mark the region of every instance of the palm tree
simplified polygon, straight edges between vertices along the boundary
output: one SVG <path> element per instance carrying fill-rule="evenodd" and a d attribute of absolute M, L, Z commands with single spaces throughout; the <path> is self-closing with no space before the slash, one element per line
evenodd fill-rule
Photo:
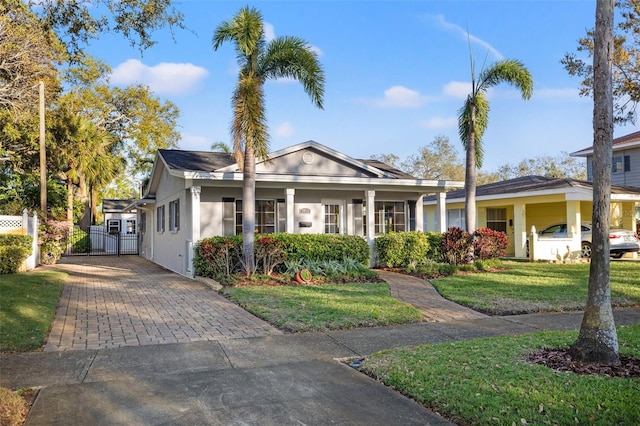
<path fill-rule="evenodd" d="M 255 159 L 267 159 L 269 138 L 266 120 L 266 112 L 263 86 L 267 79 L 290 78 L 301 82 L 305 91 L 318 108 L 323 109 L 324 73 L 317 56 L 306 41 L 296 37 L 278 37 L 268 43 L 265 38 L 261 12 L 247 6 L 243 8 L 230 20 L 224 21 L 216 28 L 213 38 L 213 49 L 217 50 L 226 41 L 234 43 L 240 69 L 236 88 L 232 96 L 233 118 L 231 129 L 234 156 L 243 173 L 243 260 L 245 271 L 248 275 L 254 274 L 255 266 L 253 253 L 255 224 Z"/>
<path fill-rule="evenodd" d="M 613 96 L 612 81 L 614 4 L 614 0 L 597 0 L 596 5 L 596 20 L 594 40 L 593 86 L 594 104 L 593 124 L 594 134 L 593 187 L 593 253 L 590 265 L 587 302 L 578 338 L 570 348 L 572 358 L 582 362 L 611 365 L 620 365 L 618 339 L 611 305 L 609 239 L 613 125 Z"/>
<path fill-rule="evenodd" d="M 519 60 L 501 60 L 482 70 L 476 81 L 473 57 L 471 59 L 472 87 L 463 107 L 458 111 L 459 134 L 466 151 L 465 174 L 465 213 L 466 229 L 472 239 L 475 230 L 476 210 L 475 194 L 477 182 L 476 167 L 481 167 L 483 159 L 482 137 L 488 123 L 489 104 L 486 95 L 487 90 L 501 83 L 508 83 L 520 90 L 523 99 L 530 99 L 533 89 L 533 80 L 528 70 Z M 473 261 L 473 248 L 471 244 L 468 261 Z"/>

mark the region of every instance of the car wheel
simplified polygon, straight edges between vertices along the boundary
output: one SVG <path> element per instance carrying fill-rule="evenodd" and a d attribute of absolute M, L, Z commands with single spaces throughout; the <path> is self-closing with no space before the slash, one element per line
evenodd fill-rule
<path fill-rule="evenodd" d="M 584 241 L 583 243 L 582 241 L 581 252 L 581 256 L 584 258 L 590 258 L 592 253 L 591 247 L 591 243 Z"/>

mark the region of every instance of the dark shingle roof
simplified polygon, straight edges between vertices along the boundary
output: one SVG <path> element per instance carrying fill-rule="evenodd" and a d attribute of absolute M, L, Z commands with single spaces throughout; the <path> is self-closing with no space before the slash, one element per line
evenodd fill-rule
<path fill-rule="evenodd" d="M 113 199 L 102 199 L 102 213 L 113 213 L 122 212 L 128 206 L 133 202 L 133 200 Z"/>
<path fill-rule="evenodd" d="M 236 163 L 231 155 L 227 153 L 196 151 L 172 150 L 162 149 L 158 151 L 170 169 L 182 171 L 199 171 L 210 172 Z"/>
<path fill-rule="evenodd" d="M 477 186 L 476 191 L 477 197 L 505 194 L 517 194 L 525 192 L 531 192 L 558 189 L 581 188 L 589 190 L 593 188 L 592 182 L 567 178 L 551 178 L 542 176 L 531 175 Z M 640 194 L 639 188 L 612 185 L 611 192 L 615 194 Z M 462 190 L 451 191 L 446 193 L 446 199 L 462 199 L 466 196 L 463 188 Z M 435 200 L 435 197 L 429 196 L 425 200 Z"/>
<path fill-rule="evenodd" d="M 416 178 L 406 173 L 387 164 L 377 160 L 371 159 L 360 159 L 358 160 L 370 166 L 374 167 L 390 174 L 394 177 L 400 179 L 416 179 Z"/>
<path fill-rule="evenodd" d="M 615 150 L 617 146 L 620 146 L 628 143 L 632 143 L 636 142 L 640 143 L 640 131 L 638 131 L 613 139 L 612 144 L 613 142 L 613 149 Z M 579 156 L 587 154 L 592 152 L 593 146 L 590 146 L 579 150 L 571 154 L 573 156 Z"/>

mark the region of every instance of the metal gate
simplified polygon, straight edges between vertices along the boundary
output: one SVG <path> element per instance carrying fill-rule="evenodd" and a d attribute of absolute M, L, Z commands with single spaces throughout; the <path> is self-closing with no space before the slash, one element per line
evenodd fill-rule
<path fill-rule="evenodd" d="M 113 256 L 128 255 L 138 255 L 138 235 L 118 232 L 108 232 L 104 227 L 92 226 L 85 230 L 79 228 L 75 228 L 66 242 L 65 256 L 90 255 L 109 255 Z"/>

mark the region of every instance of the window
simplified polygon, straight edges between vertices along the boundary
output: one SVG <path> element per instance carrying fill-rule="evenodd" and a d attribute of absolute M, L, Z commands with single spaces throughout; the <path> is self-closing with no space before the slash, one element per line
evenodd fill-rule
<path fill-rule="evenodd" d="M 450 209 L 452 210 L 447 210 L 446 215 L 447 222 L 446 225 L 447 229 L 452 227 L 456 227 L 462 229 L 466 228 L 465 224 L 466 222 L 465 217 L 465 213 L 464 209 Z"/>
<path fill-rule="evenodd" d="M 140 220 L 138 224 L 139 229 L 139 233 L 144 234 L 146 231 L 146 212 L 141 212 L 140 216 Z"/>
<path fill-rule="evenodd" d="M 625 172 L 629 172 L 631 168 L 630 165 L 630 158 L 629 154 L 624 156 L 619 156 L 613 157 L 612 168 L 612 172 L 615 173 Z"/>
<path fill-rule="evenodd" d="M 255 233 L 275 233 L 276 227 L 276 200 L 256 200 L 255 205 Z M 236 200 L 235 203 L 236 235 L 242 235 L 242 206 L 243 208 L 242 200 Z"/>
<path fill-rule="evenodd" d="M 487 227 L 493 230 L 502 232 L 507 233 L 507 208 L 487 208 Z"/>
<path fill-rule="evenodd" d="M 119 219 L 110 219 L 107 221 L 107 225 L 108 233 L 120 233 L 120 226 L 121 224 Z"/>
<path fill-rule="evenodd" d="M 169 203 L 170 216 L 169 217 L 169 231 L 175 232 L 179 230 L 180 218 L 179 199 Z"/>
<path fill-rule="evenodd" d="M 136 234 L 136 220 L 134 219 L 127 219 L 126 222 L 126 234 Z"/>
<path fill-rule="evenodd" d="M 157 232 L 160 233 L 164 232 L 165 228 L 165 212 L 164 205 L 157 207 L 157 216 L 156 214 L 157 220 Z"/>
<path fill-rule="evenodd" d="M 401 201 L 397 202 L 381 201 L 376 201 L 374 210 L 375 220 L 375 235 L 385 234 L 391 232 L 401 232 L 406 230 L 405 213 L 405 203 Z"/>
<path fill-rule="evenodd" d="M 324 204 L 324 226 L 326 234 L 340 234 L 340 204 Z"/>

